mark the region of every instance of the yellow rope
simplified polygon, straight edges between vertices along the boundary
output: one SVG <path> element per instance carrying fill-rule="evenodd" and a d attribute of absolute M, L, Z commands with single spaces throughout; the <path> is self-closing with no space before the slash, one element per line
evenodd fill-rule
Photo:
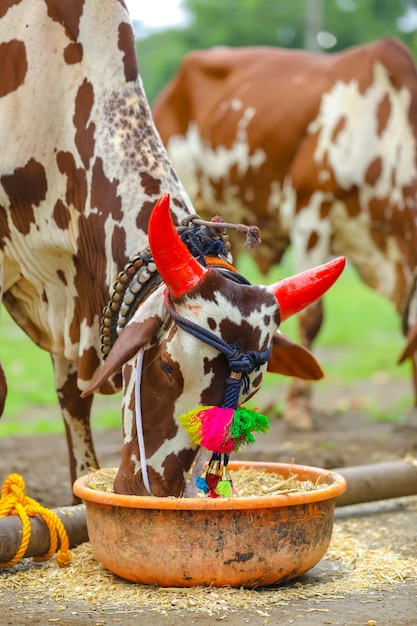
<path fill-rule="evenodd" d="M 59 540 L 60 544 L 60 548 L 57 553 L 57 561 L 60 566 L 67 566 L 72 558 L 69 549 L 69 541 L 67 533 L 63 524 L 59 517 L 52 511 L 42 506 L 34 500 L 25 494 L 25 484 L 23 478 L 17 474 L 10 474 L 5 480 L 1 491 L 0 500 L 0 518 L 10 515 L 18 515 L 22 522 L 23 528 L 21 545 L 16 554 L 9 562 L 0 562 L 0 567 L 11 567 L 19 562 L 24 557 L 30 541 L 31 529 L 29 517 L 39 515 L 43 520 L 48 528 L 50 536 L 50 543 L 48 552 L 44 555 L 33 558 L 37 561 L 45 561 L 50 559 L 54 555 L 57 550 Z"/>

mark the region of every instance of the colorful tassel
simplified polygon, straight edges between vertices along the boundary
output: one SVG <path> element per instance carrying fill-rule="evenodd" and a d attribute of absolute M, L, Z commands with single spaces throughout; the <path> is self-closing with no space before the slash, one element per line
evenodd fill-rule
<path fill-rule="evenodd" d="M 197 489 L 201 490 L 204 494 L 207 494 L 209 490 L 209 487 L 205 478 L 205 474 L 203 477 L 203 475 L 197 477 L 195 482 Z"/>
<path fill-rule="evenodd" d="M 229 454 L 233 451 L 237 451 L 242 445 L 255 442 L 252 432 L 264 432 L 268 429 L 269 423 L 267 417 L 253 410 L 242 408 L 235 409 L 215 406 L 202 406 L 179 416 L 180 423 L 188 433 L 193 444 L 200 445 L 213 452 L 211 459 L 203 474 L 196 479 L 196 487 L 211 499 L 220 497 L 227 498 L 232 497 L 234 493 L 233 484 L 227 468 Z M 225 456 L 222 464 L 222 454 Z"/>
<path fill-rule="evenodd" d="M 229 435 L 236 443 L 235 444 L 234 451 L 245 444 L 255 443 L 255 439 L 251 432 L 266 432 L 269 427 L 269 421 L 266 415 L 257 413 L 256 411 L 244 408 L 239 408 L 234 411 L 233 418 L 229 427 Z"/>
<path fill-rule="evenodd" d="M 228 454 L 237 450 L 245 444 L 253 443 L 255 439 L 251 432 L 264 432 L 268 429 L 269 423 L 267 417 L 253 410 L 244 408 L 233 409 L 214 406 L 202 406 L 178 417 L 180 422 L 188 433 L 193 444 L 202 446 L 211 451 Z"/>
<path fill-rule="evenodd" d="M 181 424 L 187 432 L 193 444 L 200 445 L 201 439 L 201 423 L 200 414 L 213 407 L 210 406 L 202 406 L 179 416 L 179 419 Z"/>
<path fill-rule="evenodd" d="M 231 480 L 221 480 L 218 484 L 215 491 L 220 497 L 227 498 L 232 497 L 233 493 L 232 482 Z"/>

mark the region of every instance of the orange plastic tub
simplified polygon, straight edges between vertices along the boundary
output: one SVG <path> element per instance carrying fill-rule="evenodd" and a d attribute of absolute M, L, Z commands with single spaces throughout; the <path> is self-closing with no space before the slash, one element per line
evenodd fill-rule
<path fill-rule="evenodd" d="M 286 464 L 243 462 L 229 463 L 230 469 L 257 468 L 276 473 L 286 478 L 292 473 L 297 474 L 299 480 L 322 481 L 326 486 L 320 489 L 269 496 L 220 499 L 202 498 L 163 498 L 121 495 L 94 490 L 87 486 L 88 476 L 81 477 L 74 484 L 74 493 L 85 501 L 89 539 L 96 556 L 107 569 L 121 577 L 137 583 L 170 587 L 213 586 L 253 587 L 269 585 L 297 577 L 311 569 L 324 556 L 331 537 L 333 526 L 335 498 L 346 490 L 346 480 L 339 474 L 313 467 Z"/>

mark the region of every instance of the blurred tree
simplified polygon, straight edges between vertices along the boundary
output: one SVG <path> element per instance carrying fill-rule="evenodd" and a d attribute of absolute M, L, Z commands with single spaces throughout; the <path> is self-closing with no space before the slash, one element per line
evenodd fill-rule
<path fill-rule="evenodd" d="M 137 46 L 141 70 L 148 98 L 152 102 L 160 90 L 175 72 L 183 56 L 191 49 L 222 45 L 239 46 L 264 45 L 334 51 L 385 36 L 393 36 L 403 40 L 417 58 L 417 0 L 183 0 L 183 6 L 191 17 L 190 24 L 183 29 L 170 29 L 139 40 Z"/>
<path fill-rule="evenodd" d="M 280 44 L 280 38 L 286 46 L 300 46 L 302 42 L 304 7 L 304 0 L 295 0 L 280 2 L 275 0 L 213 0 L 184 0 L 184 6 L 193 17 L 192 23 L 188 29 L 189 40 L 193 47 L 209 47 L 221 44 L 233 46 L 268 45 L 275 46 Z"/>
<path fill-rule="evenodd" d="M 415 57 L 417 52 L 416 40 L 413 32 L 409 33 L 400 30 L 401 17 L 404 16 L 407 3 L 401 0 L 346 0 L 335 0 L 329 3 L 325 1 L 324 25 L 326 31 L 335 35 L 337 42 L 332 50 L 339 50 L 356 44 L 363 43 L 386 36 L 397 37 L 409 46 Z"/>
<path fill-rule="evenodd" d="M 183 30 L 170 29 L 152 35 L 146 38 L 137 40 L 136 47 L 140 70 L 148 100 L 152 102 L 161 89 L 170 79 L 176 71 L 181 60 L 188 51 L 192 49 L 188 44 Z"/>

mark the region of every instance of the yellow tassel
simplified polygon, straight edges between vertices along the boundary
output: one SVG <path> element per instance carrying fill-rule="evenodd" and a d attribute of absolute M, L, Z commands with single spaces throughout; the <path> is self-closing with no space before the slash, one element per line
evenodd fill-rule
<path fill-rule="evenodd" d="M 190 437 L 192 443 L 196 445 L 200 444 L 202 438 L 200 414 L 204 411 L 213 408 L 210 406 L 201 406 L 199 407 L 179 416 L 178 418 L 182 426 L 186 430 Z"/>

